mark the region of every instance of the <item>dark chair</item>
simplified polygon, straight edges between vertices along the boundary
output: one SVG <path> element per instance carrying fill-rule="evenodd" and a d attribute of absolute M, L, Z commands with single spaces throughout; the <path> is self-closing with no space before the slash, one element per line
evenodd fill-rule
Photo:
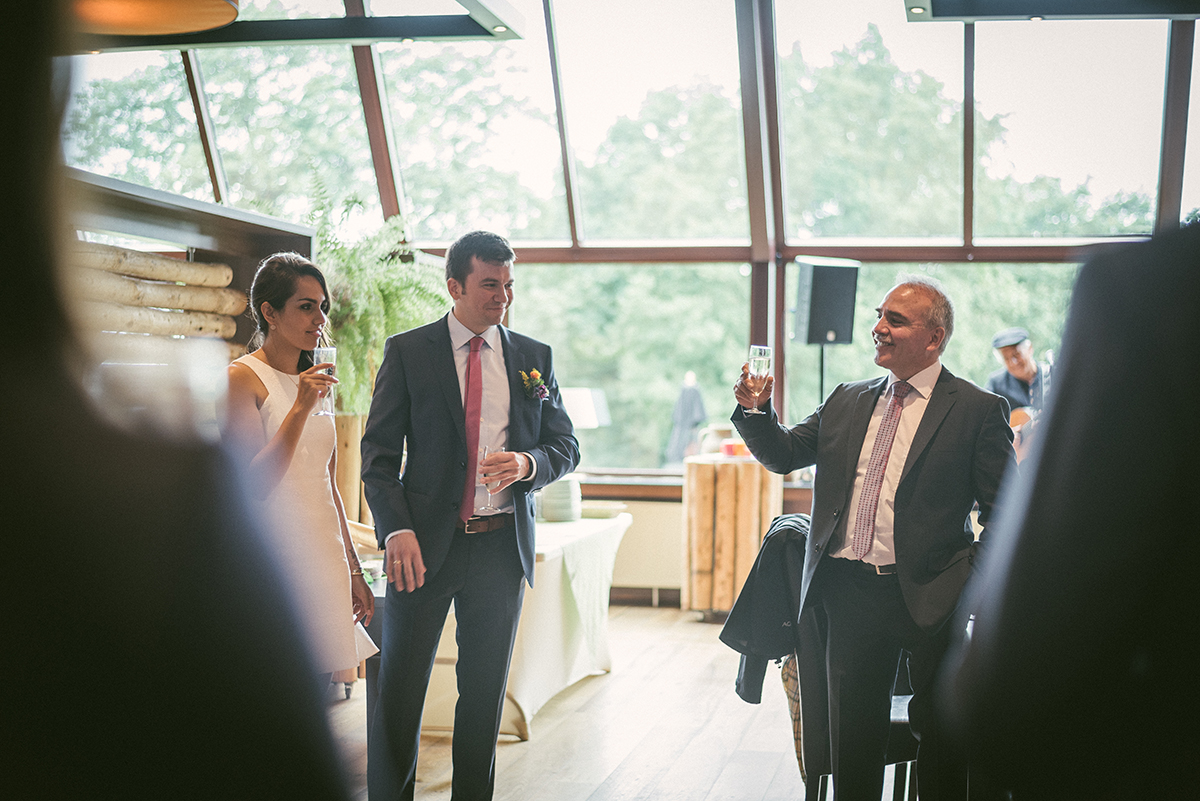
<path fill-rule="evenodd" d="M 893 690 L 888 743 L 885 760 L 886 764 L 895 766 L 892 797 L 893 801 L 915 801 L 917 797 L 916 769 L 915 764 L 919 742 L 913 734 L 909 725 L 908 704 L 912 697 L 906 658 L 902 655 L 897 673 L 896 683 Z M 817 775 L 817 801 L 827 801 L 830 778 L 829 774 Z"/>

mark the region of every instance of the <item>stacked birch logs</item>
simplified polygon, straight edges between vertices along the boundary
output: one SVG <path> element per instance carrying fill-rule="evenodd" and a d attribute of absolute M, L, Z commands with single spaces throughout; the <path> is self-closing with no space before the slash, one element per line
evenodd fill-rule
<path fill-rule="evenodd" d="M 233 277 L 233 270 L 227 265 L 191 262 L 94 243 L 77 243 L 72 252 L 73 273 L 81 301 L 80 307 L 85 325 L 95 331 L 154 335 L 165 337 L 199 337 L 232 340 L 237 330 L 236 316 L 246 311 L 247 299 L 243 292 L 228 287 Z M 242 348 L 230 342 L 231 355 Z"/>
<path fill-rule="evenodd" d="M 684 570 L 681 608 L 713 612 L 729 612 L 749 573 L 771 521 L 782 512 L 782 476 L 768 471 L 753 459 L 708 455 L 685 458 L 684 509 Z"/>

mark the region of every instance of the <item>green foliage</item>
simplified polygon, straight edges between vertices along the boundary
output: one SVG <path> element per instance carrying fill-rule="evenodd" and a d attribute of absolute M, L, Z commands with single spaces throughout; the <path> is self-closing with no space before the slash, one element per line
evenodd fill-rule
<path fill-rule="evenodd" d="M 513 314 L 514 328 L 553 344 L 559 385 L 605 389 L 613 426 L 578 432 L 585 466 L 658 467 L 671 430 L 670 416 L 686 371 L 695 370 L 708 412 L 717 420 L 726 417 L 730 391 L 745 354 L 744 333 L 749 327 L 749 279 L 741 274 L 737 265 L 526 265 L 518 267 L 518 291 Z"/>
<path fill-rule="evenodd" d="M 375 374 L 382 360 L 386 337 L 436 319 L 447 310 L 448 301 L 443 288 L 441 267 L 435 260 L 412 248 L 407 239 L 405 227 L 401 218 L 389 218 L 380 230 L 353 243 L 343 242 L 335 233 L 355 206 L 350 202 L 336 209 L 318 184 L 314 192 L 317 207 L 312 220 L 318 231 L 316 261 L 326 274 L 331 297 L 330 324 L 332 339 L 339 350 L 337 403 L 339 411 L 346 414 L 365 414 L 369 409 Z"/>

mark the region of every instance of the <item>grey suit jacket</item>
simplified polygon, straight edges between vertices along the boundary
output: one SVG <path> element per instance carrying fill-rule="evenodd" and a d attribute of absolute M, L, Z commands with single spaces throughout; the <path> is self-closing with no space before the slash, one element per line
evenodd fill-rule
<path fill-rule="evenodd" d="M 428 574 L 434 576 L 444 561 L 455 531 L 467 469 L 464 405 L 456 373 L 447 319 L 443 319 L 389 338 L 377 377 L 370 411 L 362 441 L 362 475 L 380 546 L 389 533 L 403 528 L 415 531 Z M 519 549 L 526 578 L 532 587 L 535 556 L 533 492 L 572 471 L 579 463 L 579 449 L 570 420 L 563 407 L 553 369 L 552 351 L 548 345 L 500 327 L 510 391 L 510 412 L 507 450 L 530 453 L 537 465 L 535 479 L 511 485 Z M 545 400 L 528 397 L 519 372 L 539 371 L 550 393 Z"/>
<path fill-rule="evenodd" d="M 1005 470 L 1015 462 L 1006 401 L 943 369 L 935 385 L 902 472 L 895 499 L 895 546 L 898 578 L 908 610 L 919 627 L 935 630 L 952 612 L 969 574 L 974 545 L 969 516 L 978 501 L 981 523 L 987 524 Z M 731 418 L 753 455 L 772 472 L 783 473 L 816 464 L 811 533 L 808 540 L 800 602 L 802 611 L 809 599 L 808 592 L 823 555 L 841 544 L 835 537 L 852 496 L 856 468 L 872 411 L 888 382 L 886 377 L 839 385 L 810 417 L 790 429 L 780 425 L 772 408 L 770 415 L 745 415 L 739 406 Z"/>

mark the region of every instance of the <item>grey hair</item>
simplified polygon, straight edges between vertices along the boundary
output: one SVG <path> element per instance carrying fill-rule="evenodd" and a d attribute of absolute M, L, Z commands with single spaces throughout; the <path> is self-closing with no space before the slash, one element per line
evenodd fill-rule
<path fill-rule="evenodd" d="M 916 274 L 905 274 L 897 279 L 896 287 L 907 286 L 912 287 L 923 293 L 931 302 L 931 308 L 923 323 L 928 329 L 944 328 L 945 336 L 940 345 L 938 353 L 942 354 L 951 338 L 954 328 L 954 306 L 941 283 L 932 277 Z"/>

